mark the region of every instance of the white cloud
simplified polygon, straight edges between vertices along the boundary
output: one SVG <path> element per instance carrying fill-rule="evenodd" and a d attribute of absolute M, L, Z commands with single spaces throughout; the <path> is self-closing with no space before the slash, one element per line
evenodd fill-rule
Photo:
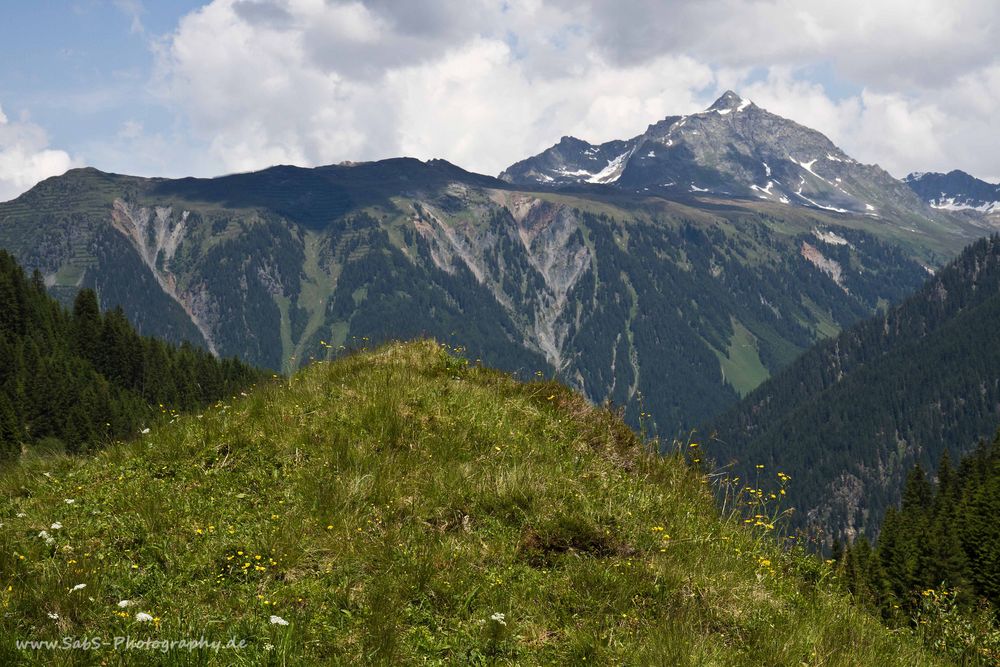
<path fill-rule="evenodd" d="M 801 65 L 818 61 L 831 62 L 841 72 L 865 85 L 905 85 L 911 88 L 937 87 L 962 72 L 997 58 L 996 44 L 1000 41 L 1000 5 L 992 0 L 853 0 L 763 0 L 749 3 L 744 0 L 636 0 L 627 4 L 601 0 L 549 0 L 573 13 L 593 34 L 593 43 L 618 61 L 637 62 L 669 51 L 682 52 L 719 66 L 746 67 Z"/>
<path fill-rule="evenodd" d="M 217 0 L 183 18 L 159 51 L 159 92 L 192 130 L 188 144 L 205 146 L 209 155 L 192 155 L 190 171 L 205 172 L 193 162 L 241 171 L 282 163 L 309 165 L 401 155 L 445 158 L 472 170 L 494 173 L 570 134 L 593 141 L 630 137 L 665 115 L 699 110 L 725 88 L 735 88 L 769 109 L 824 132 L 859 160 L 879 163 L 893 173 L 961 167 L 982 175 L 999 172 L 994 155 L 1000 154 L 1000 128 L 993 112 L 1000 100 L 1000 63 L 994 45 L 1000 41 L 1000 5 L 987 0 L 881 0 L 739 2 L 735 0 L 639 0 L 624 5 L 596 0 L 469 0 L 458 9 L 448 0 L 401 3 L 386 0 Z M 810 68 L 825 66 L 857 93 L 834 96 Z"/>
<path fill-rule="evenodd" d="M 713 83 L 712 69 L 683 56 L 664 56 L 642 66 L 613 65 L 578 42 L 580 37 L 557 20 L 551 33 L 534 29 L 510 38 L 507 29 L 543 19 L 547 9 L 536 3 L 484 4 L 481 28 L 452 43 L 453 27 L 442 26 L 445 39 L 412 30 L 358 3 L 335 4 L 306 0 L 292 0 L 282 5 L 283 21 L 247 20 L 246 5 L 232 0 L 220 0 L 183 19 L 161 60 L 165 94 L 189 119 L 195 132 L 209 142 L 212 156 L 231 170 L 246 170 L 283 162 L 312 165 L 351 159 L 373 159 L 402 154 L 423 158 L 442 157 L 470 169 L 493 173 L 573 132 L 592 140 L 634 135 L 668 111 L 697 109 L 694 91 Z M 413 49 L 413 59 L 397 48 L 400 43 Z M 252 5 L 256 16 L 265 8 L 259 1 Z"/>
<path fill-rule="evenodd" d="M 1000 120 L 991 110 L 1000 105 L 1000 66 L 963 76 L 936 94 L 913 95 L 864 89 L 857 95 L 834 101 L 820 85 L 796 79 L 793 70 L 773 68 L 766 79 L 744 86 L 743 92 L 768 110 L 824 132 L 850 155 L 864 162 L 877 163 L 899 178 L 912 171 L 947 171 L 960 167 L 982 178 L 997 180 L 1000 167 L 995 157 L 1000 153 Z"/>
<path fill-rule="evenodd" d="M 63 173 L 74 164 L 69 154 L 64 151 L 48 148 L 48 139 L 41 127 L 26 121 L 11 121 L 0 107 L 0 201 L 6 201 L 15 197 L 27 190 L 42 179 Z"/>

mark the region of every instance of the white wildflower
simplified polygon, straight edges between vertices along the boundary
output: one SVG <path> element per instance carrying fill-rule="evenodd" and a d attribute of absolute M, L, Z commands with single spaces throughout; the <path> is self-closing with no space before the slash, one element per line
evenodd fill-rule
<path fill-rule="evenodd" d="M 70 589 L 70 592 L 74 592 L 86 588 L 86 584 L 85 583 L 81 583 L 76 585 Z"/>
<path fill-rule="evenodd" d="M 144 435 L 150 433 L 150 427 L 149 429 L 148 427 L 141 430 L 140 433 Z"/>
<path fill-rule="evenodd" d="M 76 501 L 75 499 L 67 498 L 68 499 L 64 499 L 64 503 L 68 505 L 71 505 L 75 503 Z"/>
<path fill-rule="evenodd" d="M 490 620 L 501 625 L 506 626 L 507 624 L 505 618 L 505 614 L 500 612 L 495 612 L 490 616 Z"/>
<path fill-rule="evenodd" d="M 276 615 L 271 615 L 269 620 L 271 624 L 273 624 L 285 626 L 289 625 L 289 622 L 281 617 Z"/>
<path fill-rule="evenodd" d="M 63 527 L 61 523 L 59 522 L 55 522 L 51 524 L 50 529 L 54 530 L 58 530 L 62 528 Z"/>
<path fill-rule="evenodd" d="M 23 512 L 20 512 L 16 514 L 17 519 L 18 518 L 23 518 L 27 516 L 27 514 Z"/>
<path fill-rule="evenodd" d="M 49 533 L 45 530 L 43 530 L 38 533 L 38 537 L 43 539 L 47 539 L 50 537 Z"/>
<path fill-rule="evenodd" d="M 139 612 L 135 614 L 135 620 L 139 622 L 149 622 L 153 621 L 153 616 L 147 613 L 143 612 Z"/>
<path fill-rule="evenodd" d="M 127 607 L 132 605 L 133 603 L 132 601 L 127 599 L 123 599 L 118 602 L 117 605 L 120 608 L 127 608 Z"/>
<path fill-rule="evenodd" d="M 270 643 L 265 643 L 263 647 L 265 651 L 271 652 L 274 648 L 274 645 Z"/>
<path fill-rule="evenodd" d="M 58 614 L 53 612 L 50 612 L 47 614 L 50 619 L 55 620 L 59 620 L 59 618 L 60 618 Z"/>
<path fill-rule="evenodd" d="M 52 476 L 50 472 L 43 472 L 42 475 L 48 478 L 52 478 L 50 477 Z"/>

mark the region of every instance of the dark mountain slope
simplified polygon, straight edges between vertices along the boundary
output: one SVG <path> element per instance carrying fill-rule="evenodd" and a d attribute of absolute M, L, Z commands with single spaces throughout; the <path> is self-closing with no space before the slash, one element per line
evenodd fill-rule
<path fill-rule="evenodd" d="M 720 462 L 736 461 L 735 470 L 746 478 L 757 464 L 780 467 L 797 480 L 789 493 L 802 513 L 800 521 L 831 527 L 834 535 L 849 538 L 860 532 L 873 534 L 887 505 L 897 502 L 903 476 L 916 460 L 930 469 L 946 447 L 955 457 L 992 432 L 1000 420 L 1000 255 L 1000 239 L 995 237 L 977 242 L 905 302 L 816 346 L 759 388 L 713 424 L 717 439 L 713 450 Z"/>

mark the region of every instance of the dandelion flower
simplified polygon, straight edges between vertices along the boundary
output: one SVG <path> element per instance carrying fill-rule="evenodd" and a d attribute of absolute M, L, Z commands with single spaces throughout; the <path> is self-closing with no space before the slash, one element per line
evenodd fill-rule
<path fill-rule="evenodd" d="M 285 626 L 289 625 L 289 622 L 281 617 L 276 615 L 271 615 L 269 621 L 272 624 Z"/>
<path fill-rule="evenodd" d="M 86 584 L 85 583 L 81 583 L 74 586 L 70 589 L 70 592 L 74 592 L 86 588 Z"/>
<path fill-rule="evenodd" d="M 153 617 L 149 614 L 144 612 L 139 612 L 135 614 L 135 620 L 139 622 L 149 622 L 153 621 Z"/>

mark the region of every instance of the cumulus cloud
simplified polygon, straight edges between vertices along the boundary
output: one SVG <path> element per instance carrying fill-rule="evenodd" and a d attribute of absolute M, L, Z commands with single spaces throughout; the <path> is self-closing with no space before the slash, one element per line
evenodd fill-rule
<path fill-rule="evenodd" d="M 829 62 L 846 75 L 869 85 L 904 85 L 914 88 L 936 87 L 963 72 L 996 58 L 996 45 L 1000 39 L 1000 5 L 990 0 L 955 0 L 945 3 L 938 0 L 866 0 L 762 0 L 750 3 L 743 0 L 636 0 L 625 5 L 600 0 L 548 0 L 571 12 L 592 31 L 594 44 L 618 61 L 633 62 L 655 57 L 666 50 L 683 52 L 720 66 L 743 67 L 800 65 L 817 61 Z"/>
<path fill-rule="evenodd" d="M 960 168 L 993 182 L 1000 181 L 1000 119 L 993 110 L 1000 104 L 1000 65 L 974 70 L 935 90 L 924 94 L 906 94 L 891 90 L 883 92 L 875 88 L 863 88 L 858 94 L 835 100 L 818 84 L 797 79 L 791 71 L 780 68 L 772 69 L 766 79 L 748 83 L 743 89 L 745 94 L 770 111 L 823 131 L 852 156 L 864 162 L 877 163 L 899 178 L 912 171 L 947 171 Z"/>
<path fill-rule="evenodd" d="M 19 195 L 42 179 L 63 173 L 73 165 L 70 155 L 64 151 L 48 148 L 48 140 L 44 131 L 38 125 L 25 121 L 15 121 L 8 118 L 0 107 L 0 201 L 6 201 Z"/>
<path fill-rule="evenodd" d="M 712 69 L 684 56 L 665 56 L 639 66 L 611 64 L 599 55 L 569 47 L 581 38 L 556 20 L 550 33 L 512 36 L 507 30 L 472 26 L 433 10 L 447 3 L 429 3 L 424 9 L 443 18 L 439 24 L 416 12 L 385 13 L 394 5 L 333 4 L 298 0 L 278 4 L 221 0 L 183 19 L 163 58 L 165 95 L 187 115 L 195 131 L 210 140 L 212 155 L 234 170 L 245 170 L 282 162 L 312 164 L 404 154 L 445 158 L 472 169 L 494 173 L 570 132 L 598 140 L 637 133 L 668 110 L 697 108 L 694 91 L 712 83 Z M 506 7 L 485 2 L 479 9 L 501 27 L 522 25 L 549 15 L 545 6 Z"/>
<path fill-rule="evenodd" d="M 471 169 L 492 174 L 570 134 L 593 141 L 630 137 L 664 116 L 701 109 L 725 88 L 734 88 L 771 110 L 823 131 L 857 159 L 879 163 L 900 177 L 911 170 L 963 168 L 983 176 L 999 175 L 1000 123 L 994 111 L 1000 103 L 1000 5 L 990 0 L 880 0 L 844 0 L 838 3 L 797 0 L 638 0 L 626 4 L 595 0 L 423 0 L 403 3 L 386 0 L 218 0 L 184 17 L 159 50 L 158 89 L 210 154 L 201 158 L 232 172 L 282 163 L 309 165 L 407 154 L 422 158 L 443 157 Z M 814 71 L 826 67 L 848 92 L 836 91 Z"/>

